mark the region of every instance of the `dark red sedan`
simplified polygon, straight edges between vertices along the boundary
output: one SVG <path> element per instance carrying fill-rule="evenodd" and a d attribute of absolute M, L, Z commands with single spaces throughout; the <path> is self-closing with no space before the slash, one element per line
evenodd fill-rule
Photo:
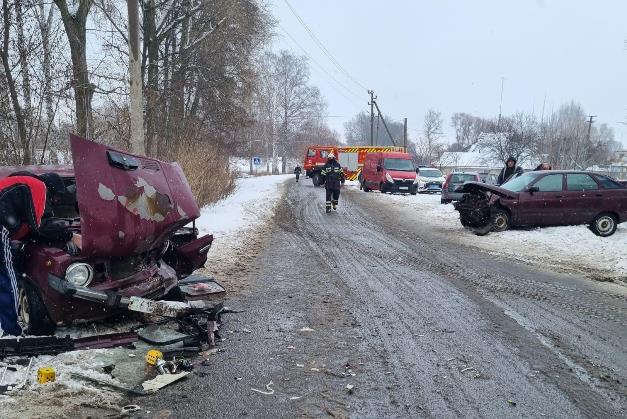
<path fill-rule="evenodd" d="M 478 234 L 486 234 L 490 231 L 503 231 L 513 226 L 554 226 L 587 224 L 595 234 L 605 237 L 614 234 L 619 223 L 627 221 L 627 187 L 609 177 L 584 171 L 535 171 L 526 173 L 500 186 L 496 186 L 475 182 L 468 182 L 457 191 L 465 193 L 463 199 L 454 206 L 460 213 L 460 220 L 463 225 L 471 228 Z"/>
<path fill-rule="evenodd" d="M 78 254 L 70 254 L 64 243 L 27 242 L 25 247 L 20 298 L 20 317 L 28 334 L 50 334 L 57 325 L 103 318 L 116 313 L 113 303 L 123 297 L 162 298 L 177 286 L 179 280 L 187 277 L 205 264 L 213 239 L 212 235 L 200 236 L 192 222 L 201 214 L 182 170 L 178 164 L 165 162 L 143 156 L 134 155 L 71 135 L 73 166 L 59 167 L 0 167 L 0 178 L 19 170 L 27 170 L 37 174 L 51 171 L 60 174 L 70 192 L 65 197 L 66 201 L 52 202 L 50 209 L 54 214 L 55 221 L 82 237 L 82 247 Z M 96 303 L 63 295 L 51 285 L 56 282 L 66 283 L 76 288 L 84 288 L 108 295 L 110 301 Z"/>

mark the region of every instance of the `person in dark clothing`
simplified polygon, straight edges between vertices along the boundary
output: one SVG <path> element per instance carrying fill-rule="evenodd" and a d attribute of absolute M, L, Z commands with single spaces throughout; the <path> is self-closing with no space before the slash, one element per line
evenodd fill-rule
<path fill-rule="evenodd" d="M 32 231 L 38 229 L 45 208 L 46 194 L 46 186 L 42 181 L 28 176 L 14 176 L 0 180 L 0 317 L 0 336 L 7 334 L 16 336 L 21 334 L 22 330 L 18 322 L 19 304 L 19 289 L 18 276 L 14 265 L 12 240 L 22 240 Z"/>
<path fill-rule="evenodd" d="M 542 163 L 535 168 L 534 171 L 551 170 L 552 170 L 552 168 L 549 163 L 544 162 L 546 163 Z"/>
<path fill-rule="evenodd" d="M 37 176 L 28 172 L 19 172 L 0 180 L 0 336 L 5 334 L 20 335 L 22 330 L 18 322 L 19 304 L 19 284 L 18 280 L 20 267 L 15 265 L 14 250 L 24 247 L 18 241 L 32 240 L 50 242 L 71 243 L 76 250 L 81 244 L 79 235 L 75 235 L 60 224 L 43 222 L 47 210 L 51 215 L 51 208 L 46 209 L 47 203 L 54 199 L 56 193 L 62 193 L 63 180 L 57 175 Z"/>
<path fill-rule="evenodd" d="M 498 177 L 497 181 L 497 185 L 501 185 L 505 183 L 513 178 L 520 176 L 524 172 L 521 167 L 516 165 L 517 161 L 515 157 L 511 156 L 505 161 L 505 167 L 501 171 Z"/>
<path fill-rule="evenodd" d="M 337 161 L 333 152 L 330 152 L 328 156 L 327 162 L 321 171 L 321 177 L 325 184 L 326 194 L 326 212 L 328 213 L 332 210 L 337 210 L 340 193 L 340 188 L 345 182 L 345 176 L 342 167 Z"/>
<path fill-rule="evenodd" d="M 300 175 L 302 171 L 301 167 L 300 166 L 296 166 L 294 170 L 294 173 L 296 177 L 296 182 L 298 183 Z"/>

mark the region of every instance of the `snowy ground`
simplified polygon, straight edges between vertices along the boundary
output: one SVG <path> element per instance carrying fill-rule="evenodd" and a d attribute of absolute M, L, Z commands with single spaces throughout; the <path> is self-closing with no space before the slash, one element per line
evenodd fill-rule
<path fill-rule="evenodd" d="M 568 271 L 583 272 L 596 279 L 614 279 L 627 282 L 627 257 L 624 252 L 627 247 L 627 223 L 620 224 L 614 236 L 602 238 L 595 235 L 585 226 L 574 226 L 511 230 L 500 233 L 491 233 L 483 237 L 477 236 L 460 225 L 458 213 L 451 204 L 445 205 L 440 204 L 440 195 L 383 195 L 377 192 L 371 192 L 372 198 L 408 208 L 415 222 L 429 223 L 448 234 L 453 234 L 463 244 L 506 255 L 519 260 L 532 262 Z M 349 188 L 358 189 L 357 184 L 351 184 Z"/>
<path fill-rule="evenodd" d="M 253 249 L 262 245 L 265 236 L 264 231 L 267 227 L 267 223 L 274 214 L 278 202 L 283 193 L 286 180 L 294 179 L 294 175 L 277 175 L 273 176 L 258 176 L 237 179 L 236 190 L 228 197 L 214 204 L 204 207 L 196 224 L 202 234 L 214 234 L 214 242 L 208 257 L 207 270 L 215 276 L 217 280 L 225 286 L 230 293 L 245 285 L 239 279 L 250 270 L 250 262 L 255 255 Z"/>

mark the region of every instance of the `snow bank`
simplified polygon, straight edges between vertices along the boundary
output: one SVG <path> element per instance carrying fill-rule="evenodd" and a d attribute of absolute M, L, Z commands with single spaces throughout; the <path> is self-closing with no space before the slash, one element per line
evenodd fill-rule
<path fill-rule="evenodd" d="M 218 243 L 220 238 L 233 235 L 239 230 L 257 225 L 273 215 L 275 207 L 281 192 L 281 186 L 286 180 L 294 177 L 294 175 L 278 175 L 274 176 L 262 176 L 237 179 L 236 189 L 230 196 L 214 204 L 204 207 L 201 211 L 201 215 L 195 222 L 201 233 L 214 235 Z"/>
<path fill-rule="evenodd" d="M 596 236 L 585 225 L 526 229 L 516 229 L 498 233 L 492 233 L 481 237 L 462 227 L 459 221 L 459 214 L 451 204 L 444 205 L 440 204 L 440 195 L 384 195 L 377 192 L 371 192 L 372 198 L 394 202 L 395 206 L 406 208 L 416 222 L 429 223 L 448 235 L 452 233 L 463 244 L 506 255 L 520 260 L 534 262 L 548 266 L 557 266 L 562 269 L 588 273 L 599 279 L 617 279 L 627 282 L 627 257 L 624 252 L 627 247 L 627 223 L 620 224 L 614 236 L 604 238 Z"/>

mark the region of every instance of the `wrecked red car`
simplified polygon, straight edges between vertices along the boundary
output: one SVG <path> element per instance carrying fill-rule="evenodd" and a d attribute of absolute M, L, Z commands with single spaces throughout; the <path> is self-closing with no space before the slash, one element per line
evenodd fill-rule
<path fill-rule="evenodd" d="M 526 173 L 498 187 L 478 182 L 468 182 L 456 190 L 464 195 L 460 202 L 455 204 L 455 209 L 459 212 L 461 224 L 472 229 L 480 236 L 491 231 L 503 231 L 515 226 L 532 226 L 589 225 L 591 230 L 596 234 L 603 237 L 613 235 L 619 223 L 627 221 L 627 187 L 607 176 L 581 171 L 535 171 Z"/>
<path fill-rule="evenodd" d="M 151 158 L 133 155 L 72 135 L 70 139 L 74 166 L 61 167 L 57 166 L 4 167 L 0 169 L 0 178 L 18 170 L 26 170 L 39 174 L 52 171 L 61 175 L 74 200 L 58 202 L 51 209 L 66 228 L 82 235 L 82 247 L 79 253 L 73 256 L 66 251 L 63 243 L 53 244 L 27 243 L 24 252 L 20 316 L 29 334 L 50 334 L 58 325 L 103 318 L 117 313 L 116 300 L 126 297 L 162 298 L 177 286 L 178 281 L 189 276 L 205 264 L 213 239 L 212 235 L 198 236 L 198 231 L 192 223 L 199 215 L 199 209 L 182 170 L 178 164 L 164 162 Z M 105 297 L 111 301 L 80 299 L 71 295 L 78 287 Z M 68 293 L 60 293 L 58 284 L 68 284 Z"/>

